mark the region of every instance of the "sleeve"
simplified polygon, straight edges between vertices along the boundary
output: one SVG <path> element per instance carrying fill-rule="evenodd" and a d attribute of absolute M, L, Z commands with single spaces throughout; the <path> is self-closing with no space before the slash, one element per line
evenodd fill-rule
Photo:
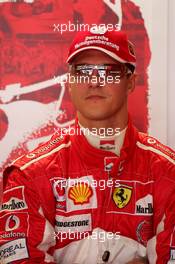
<path fill-rule="evenodd" d="M 173 167 L 173 173 L 169 171 L 170 174 L 166 177 L 160 177 L 158 181 L 155 182 L 154 197 L 153 201 L 154 205 L 154 215 L 153 220 L 154 232 L 155 236 L 148 241 L 147 248 L 147 253 L 150 264 L 175 264 L 175 170 Z"/>
<path fill-rule="evenodd" d="M 38 192 L 37 193 L 35 184 L 25 176 L 25 174 L 15 167 L 8 175 L 6 185 L 4 189 L 0 214 L 0 263 L 6 264 L 9 263 L 47 263 L 54 264 L 53 253 L 55 242 L 55 236 L 53 224 L 46 218 Z M 38 187 L 40 183 L 38 180 Z"/>

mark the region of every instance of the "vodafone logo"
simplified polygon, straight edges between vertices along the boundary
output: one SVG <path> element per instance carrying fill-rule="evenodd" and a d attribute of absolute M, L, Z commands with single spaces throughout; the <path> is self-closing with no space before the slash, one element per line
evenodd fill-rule
<path fill-rule="evenodd" d="M 34 158 L 36 155 L 33 153 L 29 154 L 27 154 L 26 157 L 30 159 Z"/>
<path fill-rule="evenodd" d="M 18 228 L 20 224 L 20 222 L 19 218 L 15 215 L 12 215 L 8 217 L 6 223 L 5 227 L 5 231 L 10 231 L 14 230 Z"/>
<path fill-rule="evenodd" d="M 155 144 L 156 142 L 156 140 L 152 138 L 148 138 L 147 142 L 150 144 Z"/>

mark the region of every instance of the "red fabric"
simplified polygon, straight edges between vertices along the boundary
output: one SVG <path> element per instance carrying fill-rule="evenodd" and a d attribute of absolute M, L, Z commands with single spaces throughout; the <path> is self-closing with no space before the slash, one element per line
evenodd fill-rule
<path fill-rule="evenodd" d="M 36 141 L 35 147 L 39 141 L 39 143 L 43 142 L 43 137 L 48 136 L 53 134 L 60 124 L 66 126 L 68 122 L 74 119 L 75 111 L 70 100 L 66 86 L 63 97 L 60 96 L 61 92 L 60 84 L 50 86 L 45 89 L 30 91 L 29 87 L 51 79 L 67 72 L 66 61 L 68 50 L 76 32 L 65 32 L 62 34 L 56 30 L 54 32 L 54 25 L 72 23 L 79 24 L 95 24 L 116 25 L 119 21 L 120 10 L 122 17 L 122 28 L 127 34 L 129 39 L 134 44 L 137 57 L 137 67 L 136 69 L 138 74 L 135 93 L 129 97 L 129 109 L 133 117 L 134 123 L 139 130 L 145 132 L 148 130 L 148 107 L 147 103 L 148 93 L 148 70 L 151 54 L 150 46 L 151 40 L 148 35 L 146 26 L 141 9 L 132 1 L 121 1 L 121 10 L 111 8 L 101 0 L 78 0 L 74 1 L 70 0 L 35 0 L 31 5 L 22 1 L 16 1 L 0 4 L 0 34 L 1 56 L 0 71 L 1 75 L 0 82 L 0 128 L 0 147 L 4 153 L 4 157 L 0 156 L 0 172 L 15 159 L 22 155 L 30 150 L 29 145 Z M 40 125 L 39 121 L 43 106 L 47 109 L 50 103 L 53 103 L 58 100 L 59 107 L 51 115 L 55 116 L 56 120 L 46 117 Z M 37 102 L 41 107 L 37 112 L 36 122 L 32 128 L 27 128 L 27 120 L 31 118 L 30 111 Z M 22 123 L 16 109 L 20 108 L 26 118 Z M 15 84 L 20 84 L 17 93 Z M 19 91 L 25 91 L 25 94 L 20 94 Z M 118 1 L 106 1 L 113 3 Z M 14 117 L 11 117 L 12 112 Z M 11 147 L 6 148 L 7 145 Z"/>
<path fill-rule="evenodd" d="M 135 65 L 136 60 L 135 56 L 134 47 L 128 40 L 126 33 L 122 31 L 112 30 L 111 31 L 104 28 L 98 28 L 93 29 L 93 28 L 89 31 L 83 32 L 79 32 L 76 36 L 71 46 L 70 47 L 67 62 L 70 62 L 78 54 L 83 51 L 89 49 L 97 49 L 101 50 L 108 55 L 113 58 L 121 62 L 125 63 L 129 63 Z"/>
<path fill-rule="evenodd" d="M 89 144 L 83 135 L 61 136 L 59 131 L 46 143 L 16 161 L 14 165 L 5 171 L 4 180 L 4 193 L 2 210 L 0 214 L 1 219 L 0 234 L 1 238 L 0 243 L 3 248 L 1 255 L 2 259 L 8 254 L 4 249 L 6 243 L 16 243 L 20 241 L 25 248 L 25 243 L 30 256 L 30 260 L 35 263 L 44 261 L 46 252 L 52 255 L 54 250 L 56 263 L 77 263 L 77 258 L 81 256 L 83 263 L 97 263 L 96 249 L 99 253 L 97 257 L 101 259 L 107 244 L 94 240 L 84 248 L 84 239 L 76 238 L 72 240 L 68 239 L 61 241 L 57 236 L 55 248 L 53 246 L 54 240 L 53 229 L 56 233 L 61 228 L 62 232 L 69 228 L 75 232 L 75 225 L 79 218 L 85 222 L 80 222 L 79 231 L 87 229 L 89 234 L 98 229 L 113 233 L 120 232 L 120 243 L 125 240 L 124 252 L 114 257 L 117 249 L 114 242 L 109 242 L 110 260 L 117 263 L 122 254 L 126 261 L 132 260 L 134 247 L 134 256 L 139 253 L 139 248 L 151 245 L 152 253 L 148 247 L 148 254 L 150 263 L 165 264 L 170 258 L 170 251 L 174 245 L 171 242 L 171 236 L 174 236 L 173 229 L 175 221 L 175 215 L 172 207 L 175 201 L 175 183 L 174 152 L 153 138 L 137 132 L 130 120 L 120 157 L 115 156 L 112 152 L 96 149 Z M 62 182 L 66 183 L 70 180 L 86 180 L 90 182 L 93 178 L 98 184 L 102 179 L 105 183 L 111 178 L 113 185 L 102 189 L 99 184 L 96 188 L 87 184 L 84 191 L 80 188 L 80 184 L 67 185 L 61 186 Z M 9 237 L 9 226 L 15 235 L 25 233 L 17 238 Z M 45 236 L 45 247 L 38 247 L 43 241 Z M 79 243 L 77 249 L 79 254 L 75 253 L 77 243 Z M 89 249 L 93 242 L 93 252 Z M 24 259 L 17 263 L 25 263 Z M 19 220 L 26 217 L 26 221 Z M 110 171 L 109 164 L 113 167 Z M 83 262 L 85 256 L 87 262 Z"/>

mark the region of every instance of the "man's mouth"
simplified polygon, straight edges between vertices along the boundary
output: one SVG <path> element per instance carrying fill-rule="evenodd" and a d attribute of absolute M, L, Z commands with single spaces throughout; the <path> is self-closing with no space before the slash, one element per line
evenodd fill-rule
<path fill-rule="evenodd" d="M 88 96 L 84 99 L 89 100 L 98 100 L 105 99 L 105 97 L 104 96 L 96 95 L 90 95 Z"/>

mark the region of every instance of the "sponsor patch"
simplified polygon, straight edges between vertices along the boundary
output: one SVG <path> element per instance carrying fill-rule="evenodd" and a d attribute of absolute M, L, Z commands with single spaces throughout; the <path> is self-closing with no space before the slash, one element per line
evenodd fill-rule
<path fill-rule="evenodd" d="M 62 210 L 65 211 L 66 209 L 66 185 L 67 183 L 65 179 L 55 178 L 53 179 L 51 179 L 52 188 L 53 192 L 56 202 L 56 209 Z"/>
<path fill-rule="evenodd" d="M 16 187 L 11 189 L 4 192 L 3 201 L 2 208 L 1 206 L 1 211 L 17 211 L 27 209 L 28 207 L 25 200 L 24 191 L 24 186 L 19 186 L 21 187 Z"/>
<path fill-rule="evenodd" d="M 100 149 L 109 150 L 114 150 L 115 148 L 115 140 L 100 140 Z"/>
<path fill-rule="evenodd" d="M 23 232 L 16 232 L 13 231 L 9 232 L 5 232 L 1 234 L 0 235 L 0 239 L 6 240 L 4 239 L 8 240 L 12 238 L 17 238 L 26 237 L 26 234 Z"/>
<path fill-rule="evenodd" d="M 92 229 L 92 227 L 91 214 L 83 214 L 81 215 L 71 216 L 67 217 L 63 216 L 56 216 L 56 224 L 55 228 L 57 232 L 82 232 L 91 231 Z"/>
<path fill-rule="evenodd" d="M 124 185 L 120 185 L 120 187 L 115 188 L 113 194 L 113 199 L 118 208 L 120 208 L 120 209 L 125 207 L 129 202 L 131 198 L 132 194 L 132 187 L 130 186 Z"/>
<path fill-rule="evenodd" d="M 66 195 L 67 199 L 66 203 L 66 208 L 67 212 L 71 212 L 72 211 L 90 209 L 97 208 L 97 204 L 96 187 L 92 185 L 94 181 L 93 176 L 89 175 L 90 176 L 84 176 L 79 178 L 73 179 L 72 179 L 68 182 L 68 186 L 66 189 Z"/>
<path fill-rule="evenodd" d="M 8 217 L 6 221 L 5 227 L 5 231 L 10 231 L 14 230 L 18 228 L 20 224 L 20 219 L 15 215 L 12 215 L 8 216 Z"/>
<path fill-rule="evenodd" d="M 43 153 L 50 151 L 55 145 L 56 144 L 64 138 L 61 136 L 60 136 L 56 138 L 51 140 L 46 144 L 43 146 L 42 146 L 33 152 L 26 155 L 25 157 L 29 159 L 32 159 Z"/>
<path fill-rule="evenodd" d="M 0 217 L 0 231 L 1 229 L 0 236 L 0 241 L 1 239 L 5 240 L 11 238 L 27 237 L 28 235 L 28 231 L 29 223 L 28 225 L 29 217 L 28 213 L 20 212 L 15 212 L 17 213 L 13 214 L 8 213 Z"/>
<path fill-rule="evenodd" d="M 108 172 L 110 172 L 112 169 L 114 165 L 117 158 L 118 157 L 105 157 L 104 160 L 104 170 Z"/>
<path fill-rule="evenodd" d="M 93 192 L 92 187 L 88 184 L 86 183 L 80 182 L 69 188 L 68 197 L 73 201 L 75 205 L 82 204 L 88 204 L 90 201 L 91 196 L 92 198 Z"/>
<path fill-rule="evenodd" d="M 144 197 L 140 199 L 136 202 L 136 214 L 139 215 L 152 215 L 153 213 L 153 199 L 152 195 L 149 194 Z"/>
<path fill-rule="evenodd" d="M 1 263 L 6 264 L 10 263 L 11 262 L 20 260 L 24 259 L 29 258 L 28 249 L 27 250 L 26 239 L 24 238 L 20 238 L 6 243 L 0 247 L 0 257 Z"/>
<path fill-rule="evenodd" d="M 153 236 L 153 224 L 149 221 L 143 220 L 145 221 L 140 222 L 138 226 L 137 225 L 136 233 L 138 241 L 144 245 L 145 246 L 147 245 L 147 241 Z"/>

